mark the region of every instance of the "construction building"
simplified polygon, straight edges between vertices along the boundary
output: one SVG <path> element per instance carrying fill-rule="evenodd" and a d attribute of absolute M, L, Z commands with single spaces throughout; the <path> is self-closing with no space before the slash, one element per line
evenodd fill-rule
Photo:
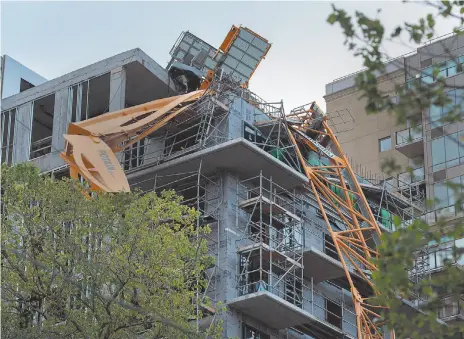
<path fill-rule="evenodd" d="M 337 116 L 348 115 L 356 121 L 355 126 L 337 134 L 340 143 L 355 170 L 371 182 L 381 185 L 394 194 L 398 193 L 416 195 L 422 197 L 417 201 L 438 200 L 433 206 L 422 205 L 425 221 L 432 227 L 438 218 L 447 217 L 451 228 L 454 222 L 462 222 L 463 214 L 455 209 L 454 191 L 444 184 L 448 181 L 464 185 L 464 121 L 449 123 L 440 121 L 455 104 L 464 107 L 464 74 L 461 69 L 464 62 L 464 36 L 451 34 L 427 43 L 413 52 L 389 61 L 386 65 L 386 73 L 378 78 L 380 90 L 385 91 L 396 103 L 398 98 L 394 84 L 406 84 L 419 78 L 424 84 L 432 84 L 437 80 L 433 77 L 432 68 L 439 66 L 440 71 L 438 75 L 446 78 L 447 94 L 451 101 L 450 105 L 443 107 L 433 105 L 421 112 L 418 124 L 413 124 L 409 121 L 402 125 L 397 123 L 396 116 L 386 112 L 368 115 L 365 110 L 366 99 L 359 99 L 361 94 L 355 87 L 355 78 L 358 73 L 348 75 L 327 84 L 325 97 L 328 113 Z M 464 239 L 446 239 L 440 244 L 431 244 L 427 250 L 429 258 L 427 265 L 429 274 L 439 273 L 443 268 L 445 259 L 451 257 L 451 247 L 455 244 L 459 247 L 464 247 Z M 464 321 L 464 308 L 454 301 L 443 307 L 437 316 L 446 321 Z M 388 174 L 382 172 L 382 162 L 391 157 L 401 166 L 401 170 Z M 455 263 L 460 266 L 464 265 L 464 257 Z M 411 168 L 412 172 L 406 171 L 407 167 Z"/>
<path fill-rule="evenodd" d="M 164 112 L 166 120 L 153 122 L 158 128 L 135 133 L 129 147 L 117 148 L 116 155 L 131 188 L 160 192 L 165 189 L 174 189 L 184 198 L 184 202 L 201 212 L 197 224 L 210 224 L 212 231 L 208 238 L 210 252 L 216 259 L 216 265 L 207 270 L 208 285 L 197 302 L 209 315 L 196 323 L 200 329 L 219 317 L 224 320 L 224 337 L 255 338 L 389 338 L 364 310 L 355 309 L 356 299 L 374 294 L 368 274 L 373 270 L 366 259 L 373 251 L 379 234 L 393 231 L 393 215 L 400 215 L 405 222 L 424 213 L 422 191 L 407 183 L 404 190 L 394 192 L 354 174 L 339 149 L 331 151 L 337 144 L 327 126 L 324 112 L 314 103 L 285 112 L 282 102 L 266 102 L 247 88 L 248 80 L 271 47 L 268 41 L 246 28 L 234 27 L 218 50 L 189 32 L 182 33 L 170 52 L 172 59 L 165 69 L 139 49 L 124 52 L 6 98 L 2 102 L 2 161 L 11 164 L 29 161 L 35 164 L 45 173 L 58 177 L 69 175 L 69 163 L 88 179 L 92 174 L 76 162 L 81 151 L 72 134 L 70 126 L 84 128 L 87 122 L 98 125 L 103 114 L 123 110 L 124 115 L 139 114 L 138 109 L 170 103 L 173 110 Z M 340 113 L 333 121 L 333 130 L 345 131 L 352 121 Z M 410 279 L 422 279 L 425 267 L 418 264 Z M 97 183 L 102 190 L 111 188 L 101 172 Z M 416 312 L 413 301 L 404 301 L 404 312 Z M 225 313 L 218 313 L 213 305 L 220 301 L 228 307 Z M 208 80 L 206 92 L 192 91 L 202 85 L 201 78 Z M 315 134 L 302 133 L 302 126 L 309 126 Z M 342 238 L 352 239 L 350 245 L 343 244 Z M 133 120 L 145 120 L 145 115 Z M 350 238 L 354 233 L 361 238 Z"/>

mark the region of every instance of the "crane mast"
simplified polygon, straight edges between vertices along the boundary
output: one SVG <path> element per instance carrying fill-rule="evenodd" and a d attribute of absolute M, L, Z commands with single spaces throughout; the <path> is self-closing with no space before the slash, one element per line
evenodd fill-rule
<path fill-rule="evenodd" d="M 316 104 L 314 102 L 293 110 L 290 114 L 282 118 L 288 130 L 289 138 L 294 147 L 308 181 L 307 188 L 312 191 L 317 200 L 320 211 L 332 238 L 351 290 L 357 321 L 357 339 L 380 339 L 384 337 L 379 324 L 381 306 L 369 304 L 369 296 L 378 294 L 370 278 L 371 273 L 378 269 L 370 260 L 379 256 L 375 248 L 381 235 L 381 231 L 377 223 L 355 175 L 334 134 L 330 128 L 326 117 Z M 60 155 L 70 167 L 70 175 L 74 178 L 83 177 L 90 185 L 91 190 L 109 192 L 130 192 L 129 183 L 116 155 L 141 139 L 155 132 L 190 108 L 203 97 L 213 94 L 208 89 L 216 74 L 226 63 L 227 57 L 240 35 L 250 35 L 267 43 L 267 41 L 247 28 L 232 26 L 214 58 L 217 63 L 216 69 L 207 71 L 203 77 L 200 69 L 193 69 L 191 65 L 175 64 L 169 72 L 178 76 L 182 76 L 186 79 L 185 94 L 161 99 L 118 111 L 104 114 L 91 119 L 69 125 L 68 133 L 64 135 L 66 141 L 65 150 Z M 333 208 L 345 225 L 344 229 L 335 226 L 329 219 L 325 209 L 327 204 Z M 270 48 L 269 43 L 257 62 L 248 74 L 241 77 L 241 87 L 247 87 L 250 78 Z M 359 289 L 359 281 L 353 281 L 353 271 L 360 276 L 365 288 Z M 309 162 L 309 154 L 317 155 L 318 163 Z"/>

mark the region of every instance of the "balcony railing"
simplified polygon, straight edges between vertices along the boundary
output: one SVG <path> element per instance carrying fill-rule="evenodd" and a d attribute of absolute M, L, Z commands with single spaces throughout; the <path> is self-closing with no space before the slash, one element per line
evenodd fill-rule
<path fill-rule="evenodd" d="M 425 176 L 424 167 L 419 167 L 415 169 L 414 169 L 410 172 L 405 172 L 398 174 L 398 188 L 401 189 L 408 187 L 410 186 L 408 185 L 419 183 L 425 180 Z"/>
<path fill-rule="evenodd" d="M 416 127 L 408 128 L 404 130 L 396 132 L 396 146 L 399 146 L 407 144 L 413 142 L 421 140 L 423 138 L 422 127 L 423 126 L 418 126 Z"/>
<path fill-rule="evenodd" d="M 409 128 L 396 132 L 395 149 L 411 159 L 419 155 L 423 154 L 423 136 L 422 125 Z"/>
<path fill-rule="evenodd" d="M 31 145 L 30 159 L 38 158 L 38 157 L 51 153 L 52 147 L 52 136 L 47 137 L 34 142 Z"/>

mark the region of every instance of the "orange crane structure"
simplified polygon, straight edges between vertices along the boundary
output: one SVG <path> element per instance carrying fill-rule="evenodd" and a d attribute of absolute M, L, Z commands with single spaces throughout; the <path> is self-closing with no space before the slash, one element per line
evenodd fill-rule
<path fill-rule="evenodd" d="M 321 212 L 331 236 L 350 287 L 356 315 L 357 335 L 358 339 L 381 339 L 384 335 L 381 325 L 380 306 L 370 304 L 369 297 L 374 296 L 378 293 L 369 275 L 378 268 L 370 260 L 378 257 L 376 245 L 382 233 L 372 212 L 355 174 L 328 123 L 327 117 L 314 102 L 296 109 L 284 117 L 272 117 L 281 120 L 287 129 L 289 138 L 294 147 L 303 170 L 308 179 L 309 188 L 315 195 Z M 243 32 L 257 36 L 257 34 L 245 28 L 233 26 L 220 48 L 215 58 L 218 62 L 215 71 L 208 71 L 196 90 L 176 96 L 168 97 L 118 111 L 107 113 L 85 121 L 70 124 L 66 136 L 66 145 L 61 157 L 69 164 L 71 176 L 75 178 L 83 177 L 90 185 L 92 190 L 110 192 L 130 192 L 130 186 L 116 154 L 161 128 L 187 110 L 203 97 L 215 94 L 208 88 L 221 71 L 222 61 L 233 46 L 236 38 Z M 323 201 L 331 205 L 346 226 L 343 231 L 333 228 L 325 210 Z M 356 281 L 351 277 L 355 271 L 361 277 L 364 285 L 368 287 L 369 295 L 360 292 Z M 308 164 L 307 155 L 311 152 L 316 153 L 321 160 L 319 164 Z M 242 87 L 247 87 L 248 81 L 259 64 L 258 62 L 247 78 L 241 81 Z M 259 61 L 265 57 L 267 49 Z"/>

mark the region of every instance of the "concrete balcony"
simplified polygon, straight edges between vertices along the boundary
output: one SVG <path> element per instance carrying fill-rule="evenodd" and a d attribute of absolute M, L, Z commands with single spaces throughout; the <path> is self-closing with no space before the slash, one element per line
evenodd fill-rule
<path fill-rule="evenodd" d="M 420 127 L 413 128 L 409 128 L 401 131 L 396 132 L 396 136 L 395 149 L 403 154 L 409 158 L 413 158 L 422 154 L 424 154 L 424 148 L 422 128 Z"/>
<path fill-rule="evenodd" d="M 302 285 L 298 292 L 297 300 L 283 288 L 272 287 L 263 281 L 252 283 L 260 287 L 248 289 L 245 284 L 239 288 L 239 296 L 228 302 L 228 306 L 263 323 L 271 328 L 278 330 L 293 328 L 304 334 L 319 338 L 356 338 L 356 318 L 354 312 L 344 303 L 351 302 L 351 298 L 337 302 L 323 295 L 313 286 Z"/>

